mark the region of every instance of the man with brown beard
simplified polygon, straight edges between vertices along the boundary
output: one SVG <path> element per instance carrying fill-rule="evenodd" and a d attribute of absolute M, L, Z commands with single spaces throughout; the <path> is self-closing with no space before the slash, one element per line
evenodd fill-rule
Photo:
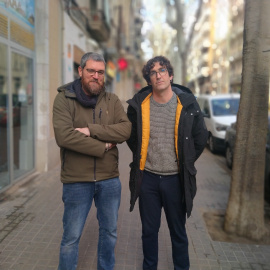
<path fill-rule="evenodd" d="M 61 181 L 63 185 L 63 194 L 62 199 L 64 203 L 63 228 L 63 235 L 60 250 L 58 270 L 75 270 L 77 266 L 79 242 L 87 216 L 94 199 L 97 210 L 97 217 L 99 224 L 99 234 L 97 264 L 97 269 L 113 270 L 115 262 L 114 250 L 117 237 L 117 220 L 121 194 L 121 184 L 119 179 L 118 162 L 118 150 L 116 145 L 123 142 L 129 138 L 131 130 L 131 125 L 120 101 L 115 94 L 106 92 L 104 84 L 105 68 L 105 61 L 102 55 L 95 53 L 86 53 L 82 58 L 78 69 L 80 78 L 71 83 L 65 85 L 58 88 L 58 94 L 55 99 L 53 110 L 53 122 L 56 141 L 60 148 L 61 164 Z"/>

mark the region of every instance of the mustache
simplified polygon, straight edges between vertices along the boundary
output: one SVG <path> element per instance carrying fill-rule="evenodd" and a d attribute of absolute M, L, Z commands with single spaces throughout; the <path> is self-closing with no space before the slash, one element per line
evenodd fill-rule
<path fill-rule="evenodd" d="M 92 80 L 88 83 L 94 82 L 100 86 L 101 87 L 105 86 L 102 84 L 104 83 L 100 83 L 98 80 L 94 79 Z"/>

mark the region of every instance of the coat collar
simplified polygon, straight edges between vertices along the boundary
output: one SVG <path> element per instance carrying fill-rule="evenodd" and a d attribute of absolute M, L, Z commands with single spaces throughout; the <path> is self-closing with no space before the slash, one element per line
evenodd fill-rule
<path fill-rule="evenodd" d="M 196 100 L 195 96 L 193 94 L 190 89 L 181 85 L 176 84 L 172 84 L 172 89 L 176 94 L 179 98 L 183 107 L 187 107 L 191 104 L 195 102 Z M 136 94 L 135 94 L 133 98 L 127 101 L 127 103 L 132 105 L 132 104 L 136 103 L 141 104 L 141 103 L 152 91 L 152 86 L 147 86 L 143 88 Z"/>

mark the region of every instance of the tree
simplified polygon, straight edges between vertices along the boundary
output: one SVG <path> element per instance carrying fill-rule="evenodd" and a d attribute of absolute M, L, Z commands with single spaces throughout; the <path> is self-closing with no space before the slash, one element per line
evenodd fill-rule
<path fill-rule="evenodd" d="M 169 18 L 167 19 L 172 27 L 176 29 L 177 31 L 177 36 L 178 52 L 181 60 L 182 80 L 182 85 L 186 85 L 187 83 L 187 57 L 190 47 L 193 36 L 195 30 L 195 26 L 200 16 L 203 3 L 203 1 L 202 0 L 198 0 L 198 7 L 195 14 L 194 15 L 195 19 L 192 24 L 191 29 L 186 40 L 185 40 L 183 31 L 184 13 L 184 5 L 181 0 L 176 0 L 174 4 L 176 6 L 174 6 L 176 14 L 176 21 L 174 22 L 170 21 Z"/>
<path fill-rule="evenodd" d="M 196 23 L 197 23 L 201 13 L 203 2 L 202 0 L 198 0 L 198 6 L 197 10 L 195 14 L 195 19 L 191 27 L 191 30 L 187 39 L 185 43 L 184 50 L 180 52 L 180 55 L 182 59 L 182 69 L 183 85 L 186 85 L 187 83 L 187 56 L 190 49 L 191 42 L 194 34 L 195 28 Z M 176 1 L 176 4 L 178 11 L 180 7 L 178 1 Z"/>
<path fill-rule="evenodd" d="M 267 232 L 265 227 L 264 218 L 264 179 L 265 157 L 265 151 L 267 128 L 267 121 L 269 86 L 270 44 L 270 0 L 264 0 L 256 1 L 252 0 L 245 0 L 244 32 L 243 49 L 241 95 L 239 110 L 237 118 L 237 131 L 233 165 L 231 187 L 229 199 L 225 217 L 224 227 L 225 231 L 256 240 L 262 239 Z"/>

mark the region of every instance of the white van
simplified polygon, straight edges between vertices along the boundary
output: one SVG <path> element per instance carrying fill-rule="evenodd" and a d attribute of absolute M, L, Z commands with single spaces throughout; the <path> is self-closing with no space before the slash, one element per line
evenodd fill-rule
<path fill-rule="evenodd" d="M 225 136 L 226 128 L 236 121 L 237 114 L 239 106 L 240 94 L 235 93 L 231 94 L 211 95 L 202 95 L 198 96 L 197 100 L 202 111 L 204 116 L 205 123 L 209 132 L 210 132 L 209 137 L 209 141 L 208 141 L 211 152 L 224 151 L 225 149 Z"/>

